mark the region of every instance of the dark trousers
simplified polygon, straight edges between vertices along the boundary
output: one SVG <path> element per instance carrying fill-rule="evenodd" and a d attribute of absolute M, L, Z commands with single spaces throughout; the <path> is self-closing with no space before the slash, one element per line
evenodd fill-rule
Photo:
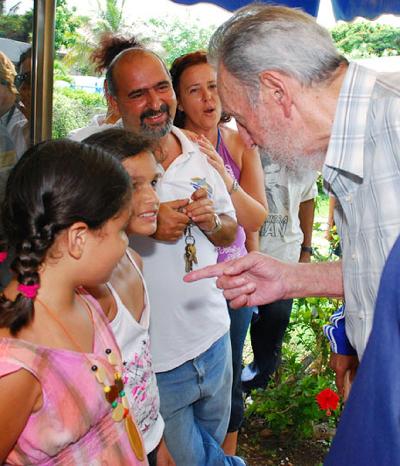
<path fill-rule="evenodd" d="M 270 304 L 259 306 L 259 310 L 258 315 L 254 314 L 251 322 L 250 329 L 251 342 L 254 358 L 252 365 L 252 369 L 258 372 L 253 379 L 242 383 L 244 391 L 249 391 L 255 388 L 265 388 L 273 374 L 280 364 L 281 348 L 285 332 L 289 322 L 293 301 L 292 299 L 278 301 Z"/>
<path fill-rule="evenodd" d="M 243 349 L 246 336 L 252 318 L 253 312 L 258 308 L 254 307 L 244 307 L 237 309 L 231 309 L 228 303 L 228 308 L 231 321 L 230 328 L 230 332 L 232 351 L 232 390 L 231 413 L 228 428 L 228 432 L 234 432 L 238 431 L 242 423 L 244 415 L 244 405 L 241 381 L 242 361 Z"/>

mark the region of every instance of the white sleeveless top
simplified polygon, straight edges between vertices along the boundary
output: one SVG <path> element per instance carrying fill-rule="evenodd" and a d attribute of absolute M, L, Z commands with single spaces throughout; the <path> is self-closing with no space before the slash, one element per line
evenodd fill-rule
<path fill-rule="evenodd" d="M 127 255 L 130 261 L 135 268 L 142 280 L 144 289 L 144 307 L 140 321 L 138 323 L 123 303 L 115 290 L 109 282 L 107 285 L 117 304 L 117 314 L 111 323 L 110 323 L 118 344 L 121 350 L 122 358 L 124 362 L 123 377 L 126 393 L 134 414 L 135 420 L 141 431 L 147 454 L 155 449 L 161 439 L 164 428 L 164 422 L 159 411 L 160 406 L 158 389 L 155 374 L 153 370 L 150 351 L 149 330 L 150 309 L 147 288 L 142 274 L 128 250 Z"/>

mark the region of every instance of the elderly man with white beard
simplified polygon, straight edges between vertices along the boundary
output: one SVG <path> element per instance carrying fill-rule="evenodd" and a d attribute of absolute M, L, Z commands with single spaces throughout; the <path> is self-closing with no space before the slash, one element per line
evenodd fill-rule
<path fill-rule="evenodd" d="M 284 299 L 313 296 L 344 297 L 346 302 L 345 323 L 348 341 L 344 350 L 332 355 L 331 361 L 339 391 L 343 393 L 345 376 L 353 377 L 366 345 L 371 328 L 379 280 L 386 259 L 400 231 L 400 205 L 396 201 L 400 195 L 400 73 L 377 73 L 347 60 L 337 52 L 328 31 L 316 24 L 315 19 L 298 10 L 268 5 L 251 5 L 238 11 L 214 33 L 210 43 L 210 60 L 216 67 L 218 74 L 218 88 L 225 111 L 236 119 L 242 138 L 249 146 L 256 145 L 273 160 L 294 170 L 314 169 L 322 170 L 325 187 L 337 199 L 335 220 L 342 242 L 344 260 L 330 263 L 285 263 L 259 253 L 252 253 L 240 259 L 195 271 L 184 278 L 187 282 L 213 276 L 218 276 L 217 283 L 233 307 L 260 305 Z M 356 351 L 357 356 L 349 350 L 349 342 Z"/>

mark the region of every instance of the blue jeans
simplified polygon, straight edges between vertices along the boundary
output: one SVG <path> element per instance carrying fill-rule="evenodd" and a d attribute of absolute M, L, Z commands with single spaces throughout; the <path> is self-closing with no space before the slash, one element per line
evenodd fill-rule
<path fill-rule="evenodd" d="M 230 419 L 228 427 L 228 432 L 234 432 L 238 431 L 242 424 L 244 413 L 244 405 L 241 380 L 242 364 L 242 358 L 244 343 L 251 320 L 256 307 L 244 307 L 237 309 L 231 309 L 228 303 L 228 308 L 231 320 L 230 331 L 232 354 L 232 367 L 233 371 L 232 394 L 232 402 Z"/>
<path fill-rule="evenodd" d="M 229 332 L 219 339 L 207 350 L 197 357 L 172 370 L 156 374 L 160 397 L 160 411 L 165 422 L 165 429 L 164 434 L 167 445 L 175 461 L 178 466 L 214 466 L 210 459 L 210 451 L 218 451 L 226 434 L 230 412 L 230 404 L 232 377 L 231 358 L 231 349 Z"/>

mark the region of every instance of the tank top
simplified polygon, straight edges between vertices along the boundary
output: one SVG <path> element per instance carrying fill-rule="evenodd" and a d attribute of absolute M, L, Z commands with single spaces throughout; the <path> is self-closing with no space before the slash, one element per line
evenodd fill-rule
<path fill-rule="evenodd" d="M 103 367 L 109 380 L 113 380 L 114 367 L 109 364 L 104 350 L 110 348 L 119 358 L 119 351 L 105 316 L 97 302 L 90 295 L 80 294 L 90 305 L 94 330 L 93 353 L 82 353 L 65 349 L 59 349 L 42 346 L 23 340 L 12 338 L 0 338 L 0 377 L 4 376 L 23 368 L 33 374 L 40 383 L 43 396 L 43 406 L 36 412 L 31 414 L 15 445 L 4 462 L 13 465 L 39 464 L 43 466 L 69 465 L 73 466 L 106 464 L 115 465 L 147 465 L 147 458 L 142 462 L 137 460 L 129 444 L 123 422 L 113 422 L 110 406 L 104 397 L 103 388 L 97 381 L 91 369 L 91 364 L 98 364 Z"/>
<path fill-rule="evenodd" d="M 149 453 L 155 449 L 161 440 L 164 428 L 164 422 L 159 412 L 160 403 L 155 374 L 153 370 L 150 349 L 149 329 L 150 309 L 147 288 L 142 273 L 128 250 L 126 255 L 142 280 L 144 291 L 144 308 L 139 322 L 137 322 L 120 298 L 110 282 L 106 284 L 115 299 L 117 307 L 117 314 L 111 323 L 111 327 L 121 351 L 123 362 L 124 360 L 123 379 L 126 393 L 135 417 L 136 422 L 143 436 L 146 452 Z"/>
<path fill-rule="evenodd" d="M 244 256 L 248 253 L 245 246 L 246 236 L 245 231 L 241 225 L 238 225 L 237 232 L 234 242 L 230 246 L 217 248 L 218 252 L 218 257 L 217 262 L 222 262 Z M 240 170 L 230 154 L 230 153 L 224 142 L 219 129 L 218 130 L 218 137 L 216 150 L 223 160 L 226 169 L 231 176 L 239 182 L 240 180 Z"/>

